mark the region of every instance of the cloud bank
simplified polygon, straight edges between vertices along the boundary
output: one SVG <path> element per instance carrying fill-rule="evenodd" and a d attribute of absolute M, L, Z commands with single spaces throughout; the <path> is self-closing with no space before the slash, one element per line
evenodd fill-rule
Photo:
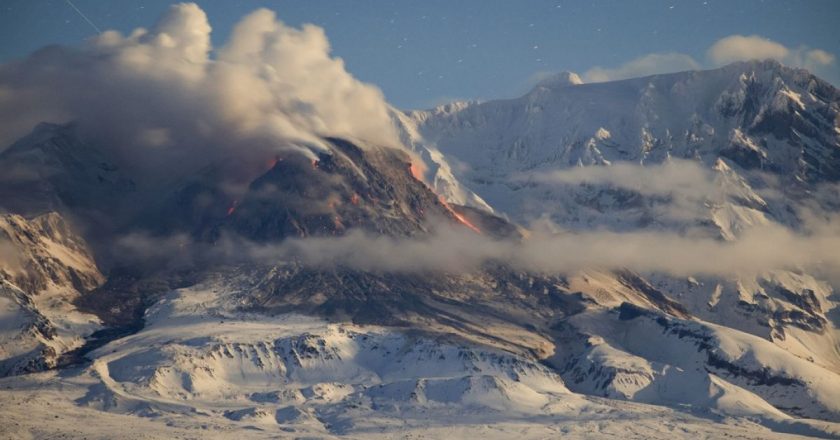
<path fill-rule="evenodd" d="M 154 262 L 178 267 L 212 264 L 276 264 L 293 261 L 314 268 L 348 268 L 379 273 L 417 273 L 434 272 L 459 273 L 477 270 L 489 263 L 502 263 L 514 269 L 536 273 L 566 273 L 586 269 L 628 269 L 645 272 L 657 272 L 680 276 L 703 274 L 725 276 L 763 273 L 773 269 L 808 270 L 826 274 L 840 274 L 840 231 L 836 219 L 811 224 L 806 233 L 795 233 L 779 225 L 758 226 L 747 230 L 737 241 L 729 242 L 665 232 L 622 232 L 598 231 L 579 233 L 537 231 L 524 240 L 495 239 L 454 226 L 438 226 L 436 234 L 423 238 L 397 238 L 352 231 L 341 237 L 291 239 L 278 243 L 257 243 L 229 236 L 213 244 L 192 243 L 185 235 L 163 239 L 131 234 L 117 242 L 117 248 L 136 264 Z"/>
<path fill-rule="evenodd" d="M 319 136 L 330 135 L 360 139 L 376 144 L 399 145 L 383 94 L 376 88 L 355 79 L 346 71 L 343 61 L 330 55 L 330 46 L 322 28 L 308 24 L 299 29 L 286 26 L 265 8 L 244 17 L 236 26 L 228 42 L 214 51 L 210 42 L 211 28 L 204 13 L 194 2 L 175 5 L 150 29 L 137 29 L 127 36 L 109 30 L 79 48 L 58 46 L 45 48 L 26 58 L 0 66 L 0 149 L 31 130 L 36 123 L 76 121 L 83 132 L 116 149 L 126 162 L 144 163 L 155 157 L 161 162 L 184 161 L 186 157 L 202 157 L 238 154 L 282 148 L 312 149 L 320 146 Z"/>

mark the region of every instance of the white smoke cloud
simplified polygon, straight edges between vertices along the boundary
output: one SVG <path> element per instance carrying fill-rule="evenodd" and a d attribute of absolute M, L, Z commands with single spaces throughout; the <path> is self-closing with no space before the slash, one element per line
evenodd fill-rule
<path fill-rule="evenodd" d="M 364 140 L 376 144 L 395 146 L 400 145 L 381 91 L 357 80 L 347 72 L 341 59 L 330 56 L 330 45 L 322 29 L 309 24 L 297 29 L 279 22 L 272 11 L 261 9 L 240 20 L 228 42 L 211 57 L 210 28 L 206 15 L 195 3 L 175 4 L 151 30 L 137 29 L 127 36 L 109 30 L 80 48 L 56 46 L 45 48 L 24 59 L 0 66 L 0 145 L 4 146 L 31 130 L 36 123 L 77 121 L 83 132 L 118 150 L 126 161 L 143 163 L 154 156 L 159 167 L 164 163 L 184 163 L 184 156 L 214 156 L 305 145 L 318 147 L 320 136 L 331 135 Z"/>

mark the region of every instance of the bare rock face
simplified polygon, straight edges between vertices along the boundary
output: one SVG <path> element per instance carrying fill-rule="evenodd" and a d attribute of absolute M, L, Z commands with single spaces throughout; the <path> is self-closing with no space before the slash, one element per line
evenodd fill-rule
<path fill-rule="evenodd" d="M 0 313 L 2 317 L 2 332 L 0 338 L 0 376 L 41 370 L 53 367 L 61 354 L 82 344 L 83 338 L 98 328 L 98 320 L 95 316 L 79 312 L 72 303 L 76 298 L 102 284 L 104 280 L 84 240 L 74 233 L 61 216 L 55 213 L 49 213 L 28 220 L 18 215 L 8 214 L 0 216 Z"/>

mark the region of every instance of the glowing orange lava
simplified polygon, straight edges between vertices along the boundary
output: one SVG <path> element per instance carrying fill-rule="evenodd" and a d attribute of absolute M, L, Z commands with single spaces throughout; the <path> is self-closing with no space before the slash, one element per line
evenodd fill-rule
<path fill-rule="evenodd" d="M 269 170 L 274 168 L 279 161 L 282 161 L 282 158 L 278 157 L 275 157 L 266 161 L 266 164 Z"/>
<path fill-rule="evenodd" d="M 233 214 L 235 212 L 238 205 L 238 200 L 234 200 L 229 208 L 228 207 L 227 214 L 225 215 L 229 216 Z"/>
<path fill-rule="evenodd" d="M 409 167 L 410 172 L 413 177 L 417 180 L 422 182 L 423 180 L 423 170 L 418 166 L 414 163 L 412 162 Z"/>
<path fill-rule="evenodd" d="M 441 195 L 439 199 L 441 203 L 453 216 L 453 217 L 463 225 L 475 232 L 479 234 L 483 234 L 481 230 L 462 215 L 454 210 L 445 200 Z"/>

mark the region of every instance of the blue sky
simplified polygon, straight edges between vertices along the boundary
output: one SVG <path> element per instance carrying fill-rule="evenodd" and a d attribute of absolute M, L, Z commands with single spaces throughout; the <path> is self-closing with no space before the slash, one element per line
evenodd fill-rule
<path fill-rule="evenodd" d="M 780 0 L 614 1 L 546 1 L 456 0 L 394 1 L 375 0 L 225 1 L 198 1 L 210 18 L 215 46 L 223 44 L 235 22 L 258 7 L 271 8 L 286 24 L 314 23 L 324 28 L 332 44 L 334 54 L 343 58 L 350 73 L 381 88 L 390 102 L 404 108 L 426 107 L 453 99 L 484 99 L 515 96 L 525 91 L 535 79 L 547 72 L 570 70 L 580 73 L 586 79 L 607 79 L 635 73 L 714 67 L 727 57 L 710 57 L 708 50 L 721 39 L 732 35 L 759 36 L 785 49 L 783 62 L 808 66 L 836 85 L 840 83 L 838 60 L 832 57 L 840 53 L 840 0 L 784 1 Z M 77 45 L 96 32 L 63 0 L 4 0 L 0 9 L 0 62 L 23 56 L 47 44 Z M 154 0 L 72 0 L 99 28 L 127 32 L 136 27 L 150 27 L 171 2 Z M 668 54 L 632 64 L 625 64 L 650 54 Z M 819 63 L 808 63 L 814 49 L 820 49 Z"/>

